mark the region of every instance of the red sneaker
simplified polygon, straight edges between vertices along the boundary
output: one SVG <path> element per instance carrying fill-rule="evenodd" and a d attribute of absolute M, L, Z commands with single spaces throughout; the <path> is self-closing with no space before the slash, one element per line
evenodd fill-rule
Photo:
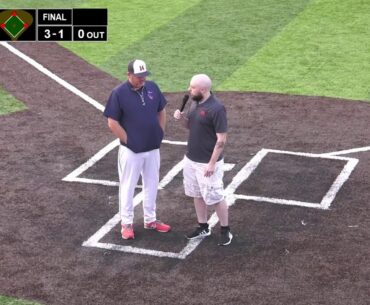
<path fill-rule="evenodd" d="M 121 231 L 122 237 L 122 238 L 126 240 L 129 239 L 134 239 L 134 233 L 133 226 L 132 224 L 128 224 L 126 225 L 122 225 Z"/>
<path fill-rule="evenodd" d="M 171 228 L 169 225 L 165 224 L 162 222 L 158 220 L 148 223 L 146 223 L 144 224 L 144 228 L 147 229 L 156 230 L 158 232 L 164 232 L 162 233 L 168 232 L 172 229 Z"/>

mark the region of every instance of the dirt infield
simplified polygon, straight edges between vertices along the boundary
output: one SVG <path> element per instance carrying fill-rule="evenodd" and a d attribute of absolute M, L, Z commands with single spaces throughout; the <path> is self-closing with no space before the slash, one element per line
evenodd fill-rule
<path fill-rule="evenodd" d="M 115 304 L 311 304 L 366 305 L 370 297 L 370 204 L 370 150 L 340 156 L 360 160 L 337 194 L 328 210 L 240 199 L 230 208 L 231 226 L 236 238 L 229 247 L 221 248 L 216 245 L 218 229 L 184 259 L 166 258 L 81 246 L 84 242 L 117 213 L 117 187 L 62 181 L 64 177 L 80 166 L 114 139 L 101 112 L 0 46 L 1 85 L 28 106 L 28 110 L 0 117 L 0 199 L 0 294 L 32 299 L 48 305 Z M 249 162 L 263 148 L 292 152 L 320 154 L 370 146 L 370 131 L 367 127 L 370 114 L 370 105 L 363 102 L 352 102 L 336 99 L 256 93 L 215 92 L 227 107 L 230 125 L 225 161 L 235 166 L 225 174 L 225 185 L 229 184 L 241 168 Z M 347 161 L 279 153 L 266 155 L 251 176 L 236 189 L 237 194 L 292 200 L 299 202 L 320 202 Z M 129 242 L 120 240 L 118 225 L 103 238 L 103 242 L 157 250 L 179 252 L 187 244 L 183 235 L 195 226 L 195 215 L 191 201 L 184 196 L 180 173 L 158 195 L 158 215 L 173 226 L 172 233 L 161 235 L 142 229 L 142 210 L 137 206 L 135 217 L 138 239 Z M 15 43 L 16 47 L 67 81 L 103 104 L 111 90 L 119 81 L 98 70 L 68 51 L 52 43 Z M 115 149 L 82 174 L 85 178 L 117 181 Z M 169 115 L 166 140 L 186 141 L 186 133 L 172 118 L 172 114 L 181 102 L 183 93 L 167 93 Z M 161 178 L 181 159 L 186 147 L 163 144 Z"/>

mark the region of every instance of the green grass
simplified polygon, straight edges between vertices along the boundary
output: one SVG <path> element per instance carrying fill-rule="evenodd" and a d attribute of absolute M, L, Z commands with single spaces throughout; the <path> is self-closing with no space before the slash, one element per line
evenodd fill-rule
<path fill-rule="evenodd" d="M 147 60 L 149 67 L 153 73 L 153 77 L 160 85 L 164 91 L 181 91 L 187 88 L 189 80 L 194 73 L 204 72 L 209 74 L 213 79 L 216 86 L 241 66 L 298 14 L 305 6 L 308 1 L 286 0 L 284 2 L 268 0 L 228 0 L 203 0 L 186 11 L 177 18 L 167 23 L 143 39 L 122 50 L 104 64 L 102 68 L 117 77 L 125 71 L 128 60 L 135 56 Z"/>
<path fill-rule="evenodd" d="M 0 304 L 3 305 L 42 305 L 39 303 L 33 302 L 20 299 L 17 299 L 4 296 L 0 296 Z"/>
<path fill-rule="evenodd" d="M 298 17 L 261 49 L 247 62 L 221 85 L 218 89 L 231 90 L 258 91 L 336 97 L 342 97 L 350 99 L 369 100 L 370 74 L 370 2 L 361 0 L 342 1 L 338 0 L 319 0 L 311 3 Z"/>
<path fill-rule="evenodd" d="M 370 100 L 369 91 L 370 75 L 367 71 L 370 64 L 370 2 L 363 0 L 344 1 L 340 0 L 195 0 L 133 0 L 129 1 L 113 0 L 66 0 L 14 0 L 4 2 L 3 7 L 107 7 L 109 12 L 108 42 L 91 43 L 87 42 L 67 42 L 62 44 L 84 59 L 117 78 L 125 79 L 126 63 L 135 57 L 144 59 L 153 73 L 151 78 L 156 80 L 164 91 L 169 92 L 186 90 L 191 75 L 201 72 L 208 73 L 214 81 L 215 90 L 256 91 L 308 95 L 329 96 L 365 100 Z"/>
<path fill-rule="evenodd" d="M 78 55 L 102 69 L 117 77 L 123 77 L 127 69 L 127 63 L 136 56 L 137 52 L 129 54 L 127 57 L 120 57 L 121 50 L 124 50 L 137 43 L 149 39 L 160 27 L 164 26 L 201 0 L 163 0 L 159 1 L 155 0 L 116 1 L 104 0 L 84 2 L 86 7 L 100 7 L 108 8 L 108 42 L 90 42 L 86 43 L 66 42 L 61 44 Z M 165 46 L 164 45 L 156 52 L 162 52 Z M 149 63 L 152 58 L 148 58 Z"/>
<path fill-rule="evenodd" d="M 137 0 L 133 2 L 101 1 L 92 1 L 83 3 L 89 6 L 109 8 L 109 42 L 92 44 L 88 43 L 69 43 L 63 44 L 80 56 L 118 78 L 124 78 L 127 62 L 136 56 L 145 60 L 153 73 L 152 78 L 156 80 L 164 91 L 181 91 L 186 89 L 189 79 L 194 73 L 203 72 L 208 73 L 214 81 L 216 90 L 258 91 L 338 97 L 365 100 L 370 100 L 368 85 L 370 76 L 367 72 L 370 61 L 370 2 L 362 0 L 343 1 L 339 0 L 286 0 L 282 1 L 268 0 L 204 0 L 161 2 L 160 6 L 154 1 Z M 166 14 L 162 11 L 166 7 Z"/>
<path fill-rule="evenodd" d="M 189 0 L 176 1 L 168 0 L 159 2 L 154 0 L 137 0 L 132 2 L 103 1 L 91 1 L 85 4 L 91 7 L 108 7 L 109 15 L 108 43 L 63 43 L 63 45 L 103 70 L 118 78 L 125 78 L 127 62 L 136 57 L 146 60 L 150 69 L 153 73 L 152 78 L 156 80 L 164 91 L 181 91 L 187 88 L 188 82 L 193 73 L 204 72 L 212 76 L 215 86 L 221 83 L 230 75 L 241 66 L 305 8 L 309 0 L 286 0 L 282 2 L 271 0 L 251 0 L 247 2 L 243 0 Z M 100 52 L 95 52 L 98 47 Z"/>
<path fill-rule="evenodd" d="M 23 103 L 16 99 L 1 87 L 1 83 L 0 86 L 0 115 L 4 115 L 9 113 L 23 110 L 27 109 L 25 105 Z"/>

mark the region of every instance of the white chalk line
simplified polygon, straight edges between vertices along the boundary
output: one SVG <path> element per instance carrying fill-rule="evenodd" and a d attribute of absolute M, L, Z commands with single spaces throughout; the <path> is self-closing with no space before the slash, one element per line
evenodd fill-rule
<path fill-rule="evenodd" d="M 76 178 L 79 176 L 88 169 L 94 165 L 112 150 L 118 146 L 120 145 L 119 139 L 116 139 L 107 145 L 99 151 L 92 157 L 86 162 L 73 171 L 61 180 L 71 182 L 76 181 Z"/>
<path fill-rule="evenodd" d="M 152 255 L 160 257 L 168 257 L 181 259 L 185 259 L 189 254 L 195 250 L 197 246 L 201 243 L 202 239 L 192 241 L 188 241 L 187 245 L 184 247 L 180 253 L 166 252 L 151 250 L 146 249 L 137 247 L 127 247 L 114 244 L 107 243 L 103 243 L 99 242 L 102 238 L 110 232 L 120 221 L 120 217 L 119 213 L 117 213 L 91 237 L 83 243 L 83 246 L 88 247 L 92 247 L 103 248 L 109 250 L 113 250 L 146 255 Z M 184 160 L 181 160 L 163 177 L 159 184 L 159 189 L 164 189 L 166 185 L 172 181 L 176 175 L 178 175 L 183 168 Z M 143 199 L 143 190 L 134 197 L 134 209 Z M 214 213 L 210 219 L 210 229 L 218 222 L 218 218 Z M 234 164 L 225 163 L 226 170 L 231 170 L 234 166 Z"/>
<path fill-rule="evenodd" d="M 119 186 L 119 182 L 115 181 L 96 179 L 78 177 L 81 175 L 91 167 L 93 166 L 115 148 L 120 145 L 118 138 L 104 147 L 93 156 L 80 166 L 62 179 L 63 181 L 68 182 L 75 182 L 91 184 L 97 184 L 107 186 Z M 163 140 L 162 143 L 173 145 L 186 145 L 188 142 L 175 141 Z M 224 171 L 231 171 L 236 164 L 226 163 L 224 165 Z M 171 172 L 169 172 L 166 179 L 171 179 Z M 142 185 L 137 185 L 137 188 L 142 188 Z M 177 170 L 176 168 L 173 168 L 172 171 Z M 162 189 L 161 185 L 159 189 Z"/>
<path fill-rule="evenodd" d="M 164 258 L 162 257 L 175 258 L 182 259 L 182 255 L 178 253 L 161 251 L 148 249 L 134 247 L 130 246 L 126 246 L 108 243 L 102 243 L 98 242 L 93 245 L 94 248 L 98 248 L 108 250 L 117 251 L 135 254 L 148 255 L 159 257 Z"/>
<path fill-rule="evenodd" d="M 343 160 L 347 161 L 351 159 L 353 158 L 343 157 L 338 157 L 336 153 L 335 152 L 333 153 L 325 154 L 327 153 L 321 154 L 308 153 L 300 152 L 296 152 L 280 150 L 270 149 L 264 149 L 269 153 L 284 154 L 289 155 L 293 155 L 306 157 L 313 158 L 329 159 L 338 160 Z"/>
<path fill-rule="evenodd" d="M 5 42 L 0 42 L 0 46 L 1 45 L 6 48 L 11 52 L 25 61 L 41 72 L 49 77 L 65 88 L 81 98 L 99 110 L 103 112 L 105 107 L 101 104 L 69 83 L 62 79 L 40 64 L 22 52 Z"/>
<path fill-rule="evenodd" d="M 86 241 L 82 245 L 86 247 L 94 247 L 126 252 L 139 254 L 152 255 L 161 257 L 165 256 L 174 258 L 178 257 L 172 253 L 168 252 L 163 252 L 136 247 L 129 247 L 106 243 L 100 243 L 99 241 L 115 227 L 120 222 L 121 218 L 119 213 L 117 213 L 104 225 L 93 235 Z M 183 166 L 183 159 L 171 169 L 159 183 L 159 189 L 163 189 L 181 170 Z M 134 208 L 140 203 L 142 202 L 144 195 L 144 191 L 140 191 L 133 199 L 133 204 Z"/>
<path fill-rule="evenodd" d="M 339 191 L 343 185 L 348 179 L 352 172 L 360 160 L 352 158 L 348 162 L 344 167 L 322 200 L 320 204 L 321 205 L 323 209 L 328 209 L 333 201 L 336 195 Z"/>
<path fill-rule="evenodd" d="M 119 186 L 119 183 L 114 181 L 107 180 L 103 180 L 86 178 L 76 177 L 77 178 L 72 178 L 68 180 L 67 180 L 63 178 L 62 180 L 68 182 L 75 182 L 89 184 L 100 185 L 116 187 Z M 142 188 L 142 186 L 140 185 L 135 186 L 138 188 Z"/>
<path fill-rule="evenodd" d="M 254 170 L 262 158 L 263 158 L 264 152 L 259 152 L 242 168 L 225 189 L 225 199 L 228 206 L 232 206 L 235 202 L 233 195 L 236 189 L 241 183 L 247 179 Z M 201 239 L 194 240 L 188 243 L 180 253 L 178 258 L 184 259 L 195 250 L 198 246 L 203 240 L 205 238 L 199 238 Z M 211 216 L 208 221 L 209 229 L 212 230 L 214 226 L 218 223 L 219 219 L 215 211 Z"/>
<path fill-rule="evenodd" d="M 179 253 L 175 254 L 171 252 L 164 252 L 135 247 L 129 247 L 106 243 L 98 242 L 107 234 L 120 222 L 120 215 L 117 213 L 91 237 L 81 245 L 89 247 L 103 248 L 109 250 L 121 251 L 138 254 L 152 255 L 160 257 L 167 257 L 185 259 L 191 252 L 195 250 L 202 240 L 190 241 L 188 242 L 186 247 Z M 62 179 L 63 181 L 74 182 L 91 183 L 112 186 L 118 186 L 119 182 L 91 179 L 77 177 L 100 160 L 112 150 L 116 148 L 119 144 L 119 140 L 114 140 L 98 152 L 90 159 L 68 175 Z M 158 189 L 160 190 L 165 188 L 183 168 L 184 161 L 180 160 L 161 180 Z M 134 197 L 134 208 L 143 200 L 143 190 Z M 224 166 L 224 171 L 230 171 L 234 168 L 235 164 L 225 163 Z M 184 142 L 163 140 L 164 143 L 178 145 L 184 145 Z M 211 223 L 210 227 L 213 227 L 217 223 L 218 219 L 213 214 L 213 219 L 211 216 Z"/>
<path fill-rule="evenodd" d="M 327 153 L 321 154 L 324 156 L 331 156 L 344 155 L 356 153 L 370 151 L 370 146 L 366 146 L 366 147 L 355 148 L 351 149 L 338 151 L 334 152 Z"/>
<path fill-rule="evenodd" d="M 83 246 L 95 246 L 99 241 L 102 238 L 111 231 L 111 229 L 115 227 L 120 221 L 120 216 L 118 212 L 104 225 L 92 236 L 86 241 L 83 244 Z M 159 189 L 163 189 L 167 184 L 171 182 L 176 175 L 182 170 L 183 164 L 183 160 L 182 160 L 176 164 L 161 180 L 159 184 Z M 140 203 L 142 202 L 144 196 L 144 192 L 142 191 L 135 196 L 133 200 L 133 204 L 134 208 Z"/>
<path fill-rule="evenodd" d="M 118 181 L 103 180 L 99 179 L 83 178 L 79 177 L 81 174 L 94 165 L 100 160 L 108 153 L 119 145 L 119 141 L 120 140 L 116 139 L 101 150 L 97 153 L 91 158 L 74 171 L 62 179 L 63 181 L 84 183 L 91 184 L 95 184 L 107 186 L 113 186 L 115 187 L 119 185 Z M 344 160 L 349 161 L 348 158 L 342 157 L 338 157 L 338 155 L 341 155 L 358 152 L 362 152 L 370 150 L 370 147 L 365 147 L 363 148 L 359 148 L 348 150 L 343 151 L 320 154 L 286 151 L 280 150 L 266 149 L 262 149 L 267 153 L 272 153 L 292 155 L 308 157 L 313 158 L 330 159 L 337 160 Z M 175 141 L 163 140 L 162 143 L 177 145 L 187 145 L 187 142 L 179 141 Z M 230 171 L 236 164 L 225 163 L 224 168 L 225 171 Z M 138 184 L 137 188 L 142 188 L 142 186 Z M 275 203 L 281 204 L 279 199 Z"/>
<path fill-rule="evenodd" d="M 179 145 L 186 146 L 187 144 L 186 140 L 185 142 L 183 141 L 177 141 L 165 140 L 166 139 L 162 140 L 162 143 L 170 144 L 175 145 Z"/>
<path fill-rule="evenodd" d="M 256 156 L 260 153 L 260 157 L 255 160 L 251 165 L 253 167 L 253 171 L 259 164 L 265 156 L 269 153 L 292 155 L 313 158 L 330 159 L 335 160 L 348 161 L 344 167 L 320 202 L 316 203 L 292 200 L 285 199 L 281 198 L 265 197 L 261 196 L 241 195 L 235 194 L 233 198 L 238 199 L 251 200 L 259 202 L 267 202 L 277 204 L 292 205 L 311 208 L 316 208 L 325 210 L 329 208 L 335 197 L 356 166 L 359 160 L 354 158 L 344 157 L 340 157 L 333 155 L 321 154 L 317 154 L 298 152 L 285 151 L 281 150 L 266 149 L 262 149 Z"/>
<path fill-rule="evenodd" d="M 235 199 L 237 199 L 248 200 L 260 202 L 265 202 L 277 204 L 286 205 L 292 205 L 305 207 L 312 208 L 322 208 L 319 203 L 301 202 L 303 201 L 290 200 L 278 198 L 273 198 L 260 196 L 256 196 L 242 195 L 236 194 L 234 195 Z"/>
<path fill-rule="evenodd" d="M 234 177 L 230 183 L 225 190 L 225 199 L 228 206 L 232 206 L 235 202 L 234 192 L 240 185 L 243 182 L 247 179 L 264 157 L 266 153 L 262 150 L 255 155 Z M 184 259 L 192 252 L 196 249 L 198 245 L 202 242 L 204 238 L 200 238 L 202 239 L 195 240 L 191 243 L 188 243 L 186 247 L 180 252 L 180 258 Z M 219 219 L 215 211 L 211 216 L 208 221 L 209 228 L 212 230 L 214 226 L 218 223 Z"/>

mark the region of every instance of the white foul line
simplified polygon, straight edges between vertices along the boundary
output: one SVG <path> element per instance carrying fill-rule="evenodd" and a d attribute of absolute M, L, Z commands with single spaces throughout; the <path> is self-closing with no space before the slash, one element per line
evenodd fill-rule
<path fill-rule="evenodd" d="M 12 46 L 6 42 L 0 42 L 0 44 L 11 52 L 25 61 L 34 67 L 38 70 L 52 79 L 61 85 L 65 88 L 78 96 L 102 112 L 104 112 L 105 107 L 97 101 L 86 94 L 58 76 L 22 52 Z M 163 140 L 162 142 L 164 143 L 178 145 L 187 145 L 187 142 L 179 141 Z"/>
<path fill-rule="evenodd" d="M 33 59 L 28 56 L 12 46 L 5 42 L 0 42 L 1 45 L 6 48 L 11 52 L 19 57 L 34 67 L 41 72 L 57 82 L 68 90 L 75 94 L 93 106 L 99 110 L 103 112 L 105 107 L 101 104 L 69 83 L 62 79 L 40 64 Z"/>

